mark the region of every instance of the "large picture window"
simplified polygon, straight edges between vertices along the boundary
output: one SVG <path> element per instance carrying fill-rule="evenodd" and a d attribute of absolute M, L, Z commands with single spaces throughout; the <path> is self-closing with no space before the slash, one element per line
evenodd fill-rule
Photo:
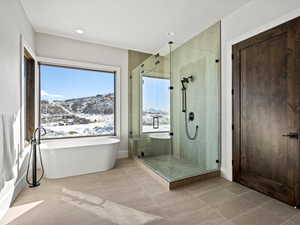
<path fill-rule="evenodd" d="M 142 124 L 142 129 L 144 133 L 151 132 L 170 132 L 170 89 L 169 91 L 170 84 L 170 80 L 161 78 L 153 77 L 147 77 L 143 76 L 143 101 Z"/>
<path fill-rule="evenodd" d="M 115 78 L 115 73 L 65 67 L 59 66 L 46 65 L 40 64 L 40 71 L 40 120 L 41 126 L 46 129 L 46 136 L 43 138 L 56 138 L 79 137 L 92 136 L 115 135 Z"/>

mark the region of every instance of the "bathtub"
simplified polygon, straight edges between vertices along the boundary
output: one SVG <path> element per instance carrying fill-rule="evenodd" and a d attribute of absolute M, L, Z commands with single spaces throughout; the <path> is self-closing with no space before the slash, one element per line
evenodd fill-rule
<path fill-rule="evenodd" d="M 88 138 L 84 139 L 76 138 L 72 139 L 58 140 L 44 141 L 40 146 L 42 154 L 43 161 L 45 172 L 45 177 L 52 179 L 56 178 L 60 178 L 104 171 L 108 170 L 114 167 L 116 161 L 119 144 L 120 140 L 116 138 L 110 138 Z"/>

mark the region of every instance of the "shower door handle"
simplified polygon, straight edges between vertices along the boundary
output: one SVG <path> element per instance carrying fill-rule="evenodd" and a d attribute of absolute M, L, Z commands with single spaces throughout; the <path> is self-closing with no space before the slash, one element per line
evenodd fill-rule
<path fill-rule="evenodd" d="M 298 139 L 298 133 L 296 132 L 290 132 L 286 134 L 281 135 L 284 136 L 292 138 Z"/>
<path fill-rule="evenodd" d="M 158 116 L 154 116 L 153 119 L 153 129 L 159 129 L 159 117 Z"/>

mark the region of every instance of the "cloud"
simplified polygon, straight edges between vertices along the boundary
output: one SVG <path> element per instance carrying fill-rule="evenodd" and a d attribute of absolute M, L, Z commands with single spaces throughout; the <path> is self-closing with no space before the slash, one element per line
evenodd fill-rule
<path fill-rule="evenodd" d="M 46 92 L 47 91 L 41 90 L 41 96 L 43 99 L 52 100 L 59 100 L 64 99 L 66 98 L 62 95 L 51 94 Z"/>

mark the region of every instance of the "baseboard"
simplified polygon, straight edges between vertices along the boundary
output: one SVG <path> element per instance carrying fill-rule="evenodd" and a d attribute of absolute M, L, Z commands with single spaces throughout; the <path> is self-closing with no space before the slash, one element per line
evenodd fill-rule
<path fill-rule="evenodd" d="M 13 185 L 14 182 L 12 181 L 8 182 L 7 181 L 3 188 L 0 192 L 0 222 L 4 216 L 9 208 L 10 205 L 12 200 L 14 186 Z"/>
<path fill-rule="evenodd" d="M 118 159 L 127 158 L 128 158 L 128 150 L 119 150 L 117 156 Z"/>
<path fill-rule="evenodd" d="M 26 171 L 25 171 L 16 183 L 15 186 L 15 188 L 11 204 L 13 203 L 20 193 L 26 186 L 27 185 L 26 180 Z"/>
<path fill-rule="evenodd" d="M 232 176 L 228 175 L 228 170 L 227 172 L 226 168 L 221 168 L 220 173 L 221 171 L 221 177 L 222 177 L 227 180 L 232 182 L 233 181 Z"/>

